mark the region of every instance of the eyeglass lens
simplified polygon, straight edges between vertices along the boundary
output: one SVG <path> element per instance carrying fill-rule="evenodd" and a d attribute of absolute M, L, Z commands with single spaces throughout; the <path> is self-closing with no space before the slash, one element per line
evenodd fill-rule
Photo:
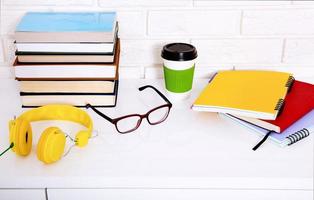
<path fill-rule="evenodd" d="M 169 107 L 167 106 L 163 107 L 161 107 L 157 109 L 155 109 L 149 112 L 149 113 L 147 117 L 149 123 L 153 125 L 156 124 L 163 122 L 167 117 L 169 113 Z"/>
<path fill-rule="evenodd" d="M 142 118 L 139 116 L 135 115 L 133 116 L 128 116 L 117 121 L 116 126 L 117 130 L 121 133 L 127 133 L 135 130 L 136 129 L 137 129 L 141 122 Z"/>

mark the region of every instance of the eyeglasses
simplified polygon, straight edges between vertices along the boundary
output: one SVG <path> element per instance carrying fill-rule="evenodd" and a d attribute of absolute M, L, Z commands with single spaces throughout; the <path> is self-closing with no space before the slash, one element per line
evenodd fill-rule
<path fill-rule="evenodd" d="M 152 109 L 145 114 L 132 114 L 116 118 L 111 118 L 101 112 L 91 105 L 89 104 L 86 105 L 88 109 L 89 107 L 99 115 L 108 121 L 115 125 L 117 131 L 122 134 L 129 133 L 135 131 L 140 125 L 143 119 L 146 118 L 149 124 L 151 125 L 155 125 L 161 123 L 166 120 L 169 114 L 172 104 L 161 92 L 154 87 L 150 85 L 146 85 L 139 88 L 140 92 L 147 88 L 151 88 L 152 89 L 160 95 L 167 103 L 159 106 L 153 109 Z"/>

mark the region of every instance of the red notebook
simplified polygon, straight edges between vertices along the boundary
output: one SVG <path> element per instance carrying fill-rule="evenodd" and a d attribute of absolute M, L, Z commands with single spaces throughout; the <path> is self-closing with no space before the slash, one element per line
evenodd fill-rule
<path fill-rule="evenodd" d="M 267 129 L 275 131 L 278 133 L 280 133 L 286 129 L 295 122 L 307 113 L 311 111 L 314 107 L 314 85 L 307 83 L 295 80 L 292 87 L 290 91 L 287 95 L 284 102 L 284 106 L 282 111 L 278 117 L 274 120 L 265 120 L 245 117 L 239 116 L 234 116 L 245 121 Z"/>

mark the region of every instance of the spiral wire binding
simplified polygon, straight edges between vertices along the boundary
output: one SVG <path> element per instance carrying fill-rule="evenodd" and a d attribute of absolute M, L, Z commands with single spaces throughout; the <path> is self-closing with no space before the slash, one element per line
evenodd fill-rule
<path fill-rule="evenodd" d="M 287 137 L 286 138 L 291 142 L 287 145 L 291 145 L 295 143 L 308 136 L 309 136 L 310 133 L 308 129 L 304 128 L 300 130 L 295 133 L 290 135 Z"/>
<path fill-rule="evenodd" d="M 275 110 L 281 110 L 282 107 L 284 103 L 284 99 L 279 99 L 275 108 Z"/>
<path fill-rule="evenodd" d="M 285 86 L 289 88 L 291 88 L 292 85 L 294 81 L 295 80 L 293 76 L 289 76 L 288 80 Z"/>

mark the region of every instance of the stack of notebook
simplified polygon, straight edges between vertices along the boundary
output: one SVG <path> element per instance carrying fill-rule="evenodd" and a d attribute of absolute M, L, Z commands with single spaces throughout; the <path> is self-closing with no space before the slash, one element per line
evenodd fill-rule
<path fill-rule="evenodd" d="M 53 103 L 71 104 L 77 106 L 84 106 L 88 103 L 95 106 L 115 106 L 117 98 L 118 84 L 119 72 L 118 74 L 120 51 L 120 41 L 118 37 L 118 25 L 115 12 L 81 12 L 77 13 L 43 12 L 31 12 L 24 15 L 17 27 L 15 33 L 16 59 L 13 65 L 15 71 L 15 75 L 20 84 L 20 93 L 22 100 L 22 106 L 29 107 L 40 106 Z"/>
<path fill-rule="evenodd" d="M 265 136 L 269 136 L 277 143 L 282 146 L 290 145 L 300 140 L 309 135 L 309 127 L 313 125 L 314 117 L 314 85 L 296 80 L 289 73 L 270 71 L 244 70 L 242 71 L 220 71 L 214 76 L 194 103 L 192 109 L 199 111 L 204 111 L 219 112 L 223 116 Z"/>

